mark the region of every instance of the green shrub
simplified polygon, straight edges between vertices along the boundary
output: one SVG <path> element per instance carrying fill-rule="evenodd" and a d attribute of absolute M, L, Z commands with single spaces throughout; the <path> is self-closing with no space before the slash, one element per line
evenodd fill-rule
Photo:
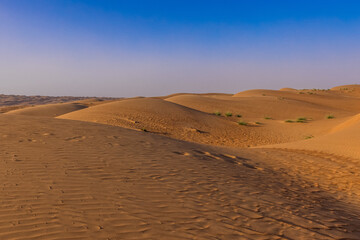
<path fill-rule="evenodd" d="M 295 121 L 291 120 L 285 120 L 286 123 L 293 123 Z"/>
<path fill-rule="evenodd" d="M 301 123 L 303 123 L 307 121 L 307 118 L 303 117 L 298 117 L 300 118 L 297 118 L 296 122 Z"/>
<path fill-rule="evenodd" d="M 243 115 L 237 114 L 236 117 L 241 118 L 242 116 Z"/>
<path fill-rule="evenodd" d="M 331 115 L 327 115 L 326 118 L 329 119 L 334 119 L 336 117 L 334 116 L 330 114 Z"/>
<path fill-rule="evenodd" d="M 231 117 L 233 114 L 230 112 L 226 112 L 225 115 L 227 117 Z"/>
<path fill-rule="evenodd" d="M 221 112 L 217 111 L 213 113 L 217 116 L 221 116 Z"/>
<path fill-rule="evenodd" d="M 248 125 L 248 123 L 243 121 L 239 121 L 238 124 L 240 125 L 244 125 L 244 126 Z"/>

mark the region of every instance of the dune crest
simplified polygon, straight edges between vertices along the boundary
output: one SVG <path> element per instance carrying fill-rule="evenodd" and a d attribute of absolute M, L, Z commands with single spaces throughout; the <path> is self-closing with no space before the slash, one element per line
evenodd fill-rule
<path fill-rule="evenodd" d="M 297 89 L 291 88 L 283 88 L 279 89 L 279 91 L 297 91 Z"/>

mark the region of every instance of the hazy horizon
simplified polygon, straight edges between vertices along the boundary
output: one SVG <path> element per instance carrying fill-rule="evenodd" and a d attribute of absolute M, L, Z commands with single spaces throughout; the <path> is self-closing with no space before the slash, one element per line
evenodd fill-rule
<path fill-rule="evenodd" d="M 359 83 L 360 68 L 357 66 L 360 59 L 360 3 L 356 1 L 305 1 L 293 3 L 286 1 L 190 1 L 126 1 L 83 1 L 1 0 L 0 5 L 0 68 L 1 94 L 47 95 L 56 96 L 99 96 L 120 97 L 165 95 L 181 92 L 195 92 L 199 93 L 212 92 L 235 93 L 243 90 L 260 88 L 277 89 L 285 87 L 300 88 L 329 88 L 339 85 Z"/>

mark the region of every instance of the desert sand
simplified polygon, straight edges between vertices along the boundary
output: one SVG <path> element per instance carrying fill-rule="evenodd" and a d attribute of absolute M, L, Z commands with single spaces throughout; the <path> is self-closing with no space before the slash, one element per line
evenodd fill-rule
<path fill-rule="evenodd" d="M 285 87 L 279 90 L 249 90 L 233 94 L 173 94 L 168 96 L 124 99 L 52 99 L 48 97 L 3 96 L 0 118 L 0 183 L 0 239 L 360 239 L 360 85 L 347 85 L 326 89 L 294 89 Z"/>

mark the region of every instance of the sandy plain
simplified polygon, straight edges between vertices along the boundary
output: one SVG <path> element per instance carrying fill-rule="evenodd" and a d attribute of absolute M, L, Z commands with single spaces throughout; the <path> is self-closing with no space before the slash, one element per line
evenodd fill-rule
<path fill-rule="evenodd" d="M 324 90 L 312 89 L 249 90 L 235 94 L 175 94 L 162 97 L 121 99 L 58 99 L 51 102 L 48 97 L 2 96 L 0 120 L 0 239 L 360 239 L 360 85 L 347 85 Z"/>

